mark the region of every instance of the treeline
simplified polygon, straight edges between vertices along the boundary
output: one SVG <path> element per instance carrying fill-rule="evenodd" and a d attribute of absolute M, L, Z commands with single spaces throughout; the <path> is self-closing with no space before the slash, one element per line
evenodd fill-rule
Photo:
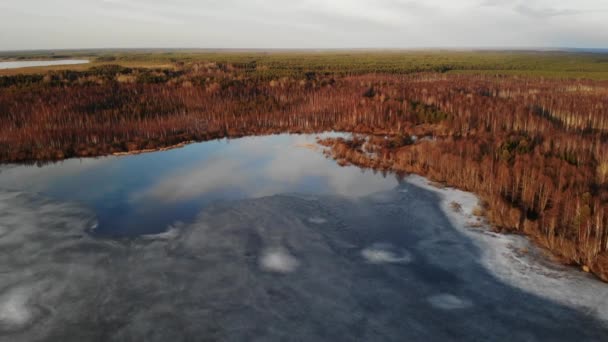
<path fill-rule="evenodd" d="M 287 132 L 317 132 L 333 130 L 365 134 L 367 138 L 331 141 L 333 155 L 341 161 L 378 169 L 419 173 L 438 181 L 477 193 L 483 198 L 488 217 L 499 229 L 523 231 L 569 262 L 587 266 L 603 279 L 608 280 L 608 143 L 608 82 L 422 73 L 409 75 L 378 74 L 339 76 L 333 73 L 306 72 L 299 76 L 270 79 L 252 76 L 246 71 L 256 66 L 213 63 L 191 63 L 170 69 L 143 69 L 108 66 L 83 72 L 54 72 L 38 77 L 16 77 L 0 84 L 0 160 L 7 162 L 41 161 L 166 147 L 186 141 Z"/>
<path fill-rule="evenodd" d="M 524 79 L 501 79 L 470 77 L 429 77 L 406 80 L 400 95 L 435 107 L 448 114 L 441 122 L 430 126 L 411 126 L 392 136 L 356 138 L 349 141 L 334 139 L 324 142 L 332 147 L 331 154 L 343 164 L 347 162 L 376 169 L 423 174 L 435 181 L 477 193 L 485 201 L 482 205 L 490 221 L 499 229 L 522 232 L 531 236 L 542 245 L 569 262 L 587 267 L 603 279 L 608 281 L 608 194 L 607 190 L 608 156 L 606 117 L 608 113 L 608 83 L 554 82 Z M 390 92 L 393 87 L 389 86 L 385 91 Z"/>

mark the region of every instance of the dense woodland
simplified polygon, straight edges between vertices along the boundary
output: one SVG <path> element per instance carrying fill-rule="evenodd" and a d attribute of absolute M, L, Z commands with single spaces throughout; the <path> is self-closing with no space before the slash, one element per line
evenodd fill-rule
<path fill-rule="evenodd" d="M 307 72 L 279 77 L 257 77 L 246 71 L 257 66 L 209 62 L 177 63 L 173 68 L 146 69 L 109 65 L 82 71 L 52 71 L 42 74 L 0 76 L 0 160 L 4 162 L 32 162 L 160 148 L 186 142 L 247 135 L 289 132 L 318 132 L 330 130 L 361 133 L 351 140 L 338 139 L 325 142 L 338 161 L 376 169 L 419 173 L 439 182 L 477 193 L 483 200 L 482 205 L 489 220 L 499 229 L 526 233 L 568 262 L 586 266 L 603 279 L 608 280 L 608 81 L 549 79 L 533 77 L 452 74 L 439 69 L 434 72 L 397 74 L 377 73 L 345 75 L 328 72 Z"/>

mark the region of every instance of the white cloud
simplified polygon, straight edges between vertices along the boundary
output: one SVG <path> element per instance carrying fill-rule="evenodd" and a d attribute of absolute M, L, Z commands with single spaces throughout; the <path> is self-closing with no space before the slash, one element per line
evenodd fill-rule
<path fill-rule="evenodd" d="M 178 172 L 169 176 L 150 189 L 143 192 L 134 194 L 131 199 L 135 201 L 143 199 L 150 198 L 167 202 L 175 202 L 189 200 L 201 196 L 210 192 L 228 187 L 232 187 L 236 188 L 246 186 L 247 175 L 240 162 L 236 160 L 226 159 L 207 160 L 199 165 L 191 171 Z"/>
<path fill-rule="evenodd" d="M 375 192 L 389 190 L 397 186 L 397 181 L 389 176 L 385 178 L 374 176 L 371 171 L 364 173 L 357 167 L 330 167 L 334 162 L 326 159 L 320 151 L 314 151 L 297 145 L 314 143 L 315 135 L 304 135 L 302 136 L 292 136 L 287 140 L 279 142 L 272 139 L 246 138 L 231 141 L 221 157 L 215 157 L 204 161 L 195 166 L 188 165 L 184 170 L 179 170 L 164 177 L 157 183 L 146 189 L 131 196 L 132 201 L 150 200 L 171 203 L 189 200 L 207 195 L 217 190 L 235 190 L 249 197 L 257 198 L 301 189 L 300 184 L 310 177 L 317 177 L 326 181 L 328 192 L 349 197 L 361 197 Z"/>
<path fill-rule="evenodd" d="M 0 49 L 112 47 L 301 48 L 394 47 L 399 48 L 445 46 L 491 47 L 510 46 L 541 46 L 604 47 L 608 45 L 608 36 L 602 33 L 608 29 L 608 4 L 603 0 L 582 0 L 575 2 L 563 0 L 458 0 L 299 0 L 231 0 L 227 1 L 209 0 L 179 0 L 170 2 L 154 0 L 22 0 L 0 3 Z"/>

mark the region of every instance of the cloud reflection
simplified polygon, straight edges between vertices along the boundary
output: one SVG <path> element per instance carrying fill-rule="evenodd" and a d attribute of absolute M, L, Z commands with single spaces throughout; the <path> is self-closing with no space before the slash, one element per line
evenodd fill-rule
<path fill-rule="evenodd" d="M 147 188 L 132 195 L 130 200 L 135 201 L 149 200 L 172 203 L 196 199 L 216 191 L 238 191 L 245 197 L 255 198 L 288 192 L 313 192 L 330 193 L 350 197 L 358 197 L 385 190 L 391 189 L 397 185 L 397 181 L 391 177 L 381 177 L 370 172 L 362 172 L 358 167 L 338 167 L 333 160 L 326 159 L 321 152 L 302 147 L 315 141 L 315 136 L 299 136 L 259 137 L 231 141 L 228 148 L 220 148 L 216 153 L 221 154 L 221 158 L 210 158 L 193 166 L 189 165 L 175 170 L 165 175 L 158 181 Z"/>

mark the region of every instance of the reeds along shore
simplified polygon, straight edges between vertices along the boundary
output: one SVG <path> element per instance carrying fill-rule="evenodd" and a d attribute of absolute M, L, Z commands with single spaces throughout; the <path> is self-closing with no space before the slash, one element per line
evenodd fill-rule
<path fill-rule="evenodd" d="M 252 77 L 232 66 L 213 63 L 196 63 L 186 67 L 167 69 L 135 69 L 111 66 L 80 72 L 62 71 L 39 75 L 0 77 L 0 160 L 7 162 L 48 161 L 72 157 L 93 156 L 166 147 L 193 140 L 200 141 L 224 137 L 290 132 L 317 132 L 333 130 L 366 134 L 367 138 L 327 141 L 335 158 L 365 167 L 417 173 L 480 195 L 488 218 L 497 228 L 524 232 L 568 262 L 585 266 L 604 280 L 608 280 L 608 190 L 608 82 L 552 79 L 506 76 L 456 75 L 441 73 L 420 73 L 408 75 L 369 74 L 344 76 L 328 73 L 315 73 L 271 79 Z"/>

